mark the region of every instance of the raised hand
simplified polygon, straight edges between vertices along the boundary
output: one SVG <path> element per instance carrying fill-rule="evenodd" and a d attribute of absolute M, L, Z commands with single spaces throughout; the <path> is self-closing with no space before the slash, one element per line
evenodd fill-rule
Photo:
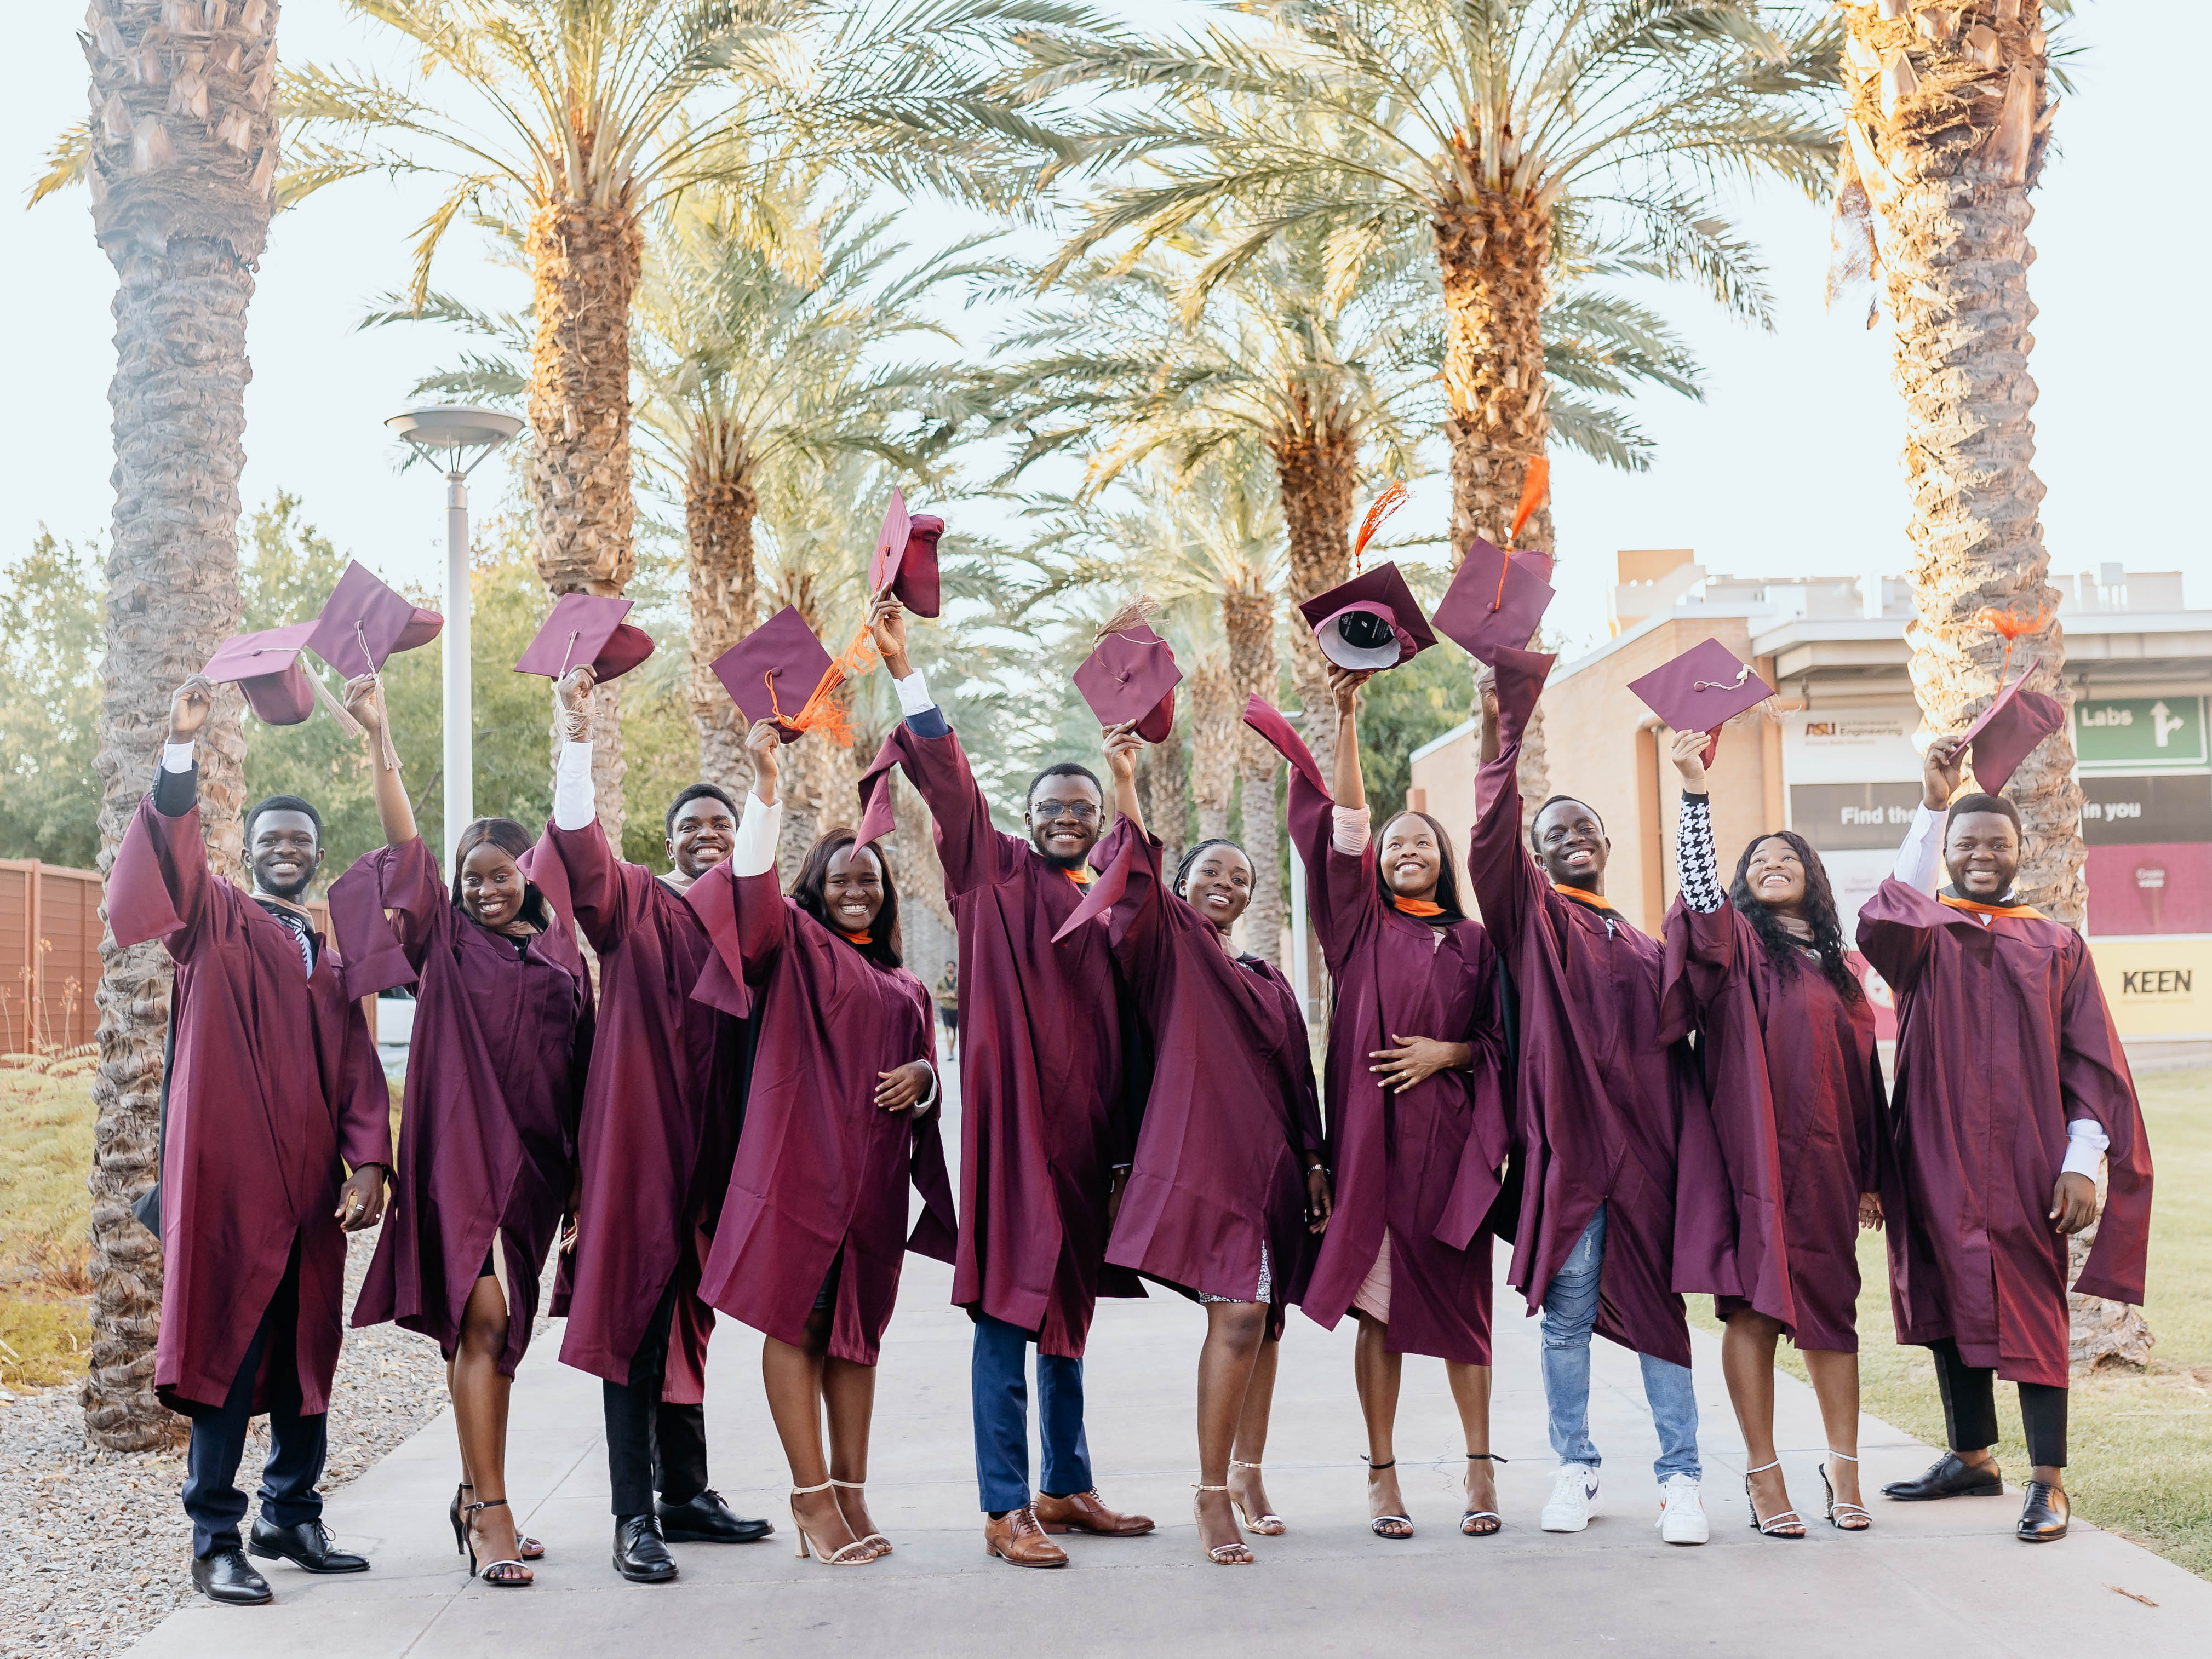
<path fill-rule="evenodd" d="M 562 717 L 564 736 L 568 741 L 587 741 L 590 736 L 595 678 L 589 665 L 579 665 L 570 669 L 556 684 L 554 696 L 556 708 Z"/>
<path fill-rule="evenodd" d="M 211 714 L 216 691 L 215 684 L 204 675 L 196 673 L 187 678 L 173 694 L 168 719 L 167 742 L 185 743 L 194 740 Z"/>
<path fill-rule="evenodd" d="M 755 722 L 748 732 L 745 748 L 756 772 L 753 793 L 765 806 L 775 805 L 780 764 L 780 752 L 783 746 L 782 728 L 774 720 L 764 720 Z"/>
<path fill-rule="evenodd" d="M 343 688 L 343 702 L 346 711 L 358 721 L 370 737 L 374 738 L 385 730 L 386 716 L 378 677 L 374 672 L 348 680 Z"/>
<path fill-rule="evenodd" d="M 1923 804 L 1929 811 L 1941 811 L 1946 809 L 1960 785 L 1966 747 L 1966 740 L 1960 736 L 1942 736 L 1931 742 L 1923 757 Z"/>
<path fill-rule="evenodd" d="M 1116 784 L 1133 781 L 1139 752 L 1145 747 L 1145 741 L 1137 732 L 1135 720 L 1105 727 L 1103 731 L 1105 757 L 1110 775 Z"/>
<path fill-rule="evenodd" d="M 1707 733 L 1695 730 L 1684 730 L 1674 732 L 1670 757 L 1687 793 L 1701 795 L 1707 793 L 1707 778 L 1703 757 L 1710 739 Z"/>
<path fill-rule="evenodd" d="M 1325 670 L 1332 699 L 1340 722 L 1355 715 L 1358 690 L 1372 676 L 1372 671 L 1355 671 L 1331 664 Z"/>
<path fill-rule="evenodd" d="M 866 623 L 872 641 L 894 680 L 908 678 L 913 671 L 907 653 L 906 615 L 902 605 L 896 597 L 887 592 L 872 601 Z"/>

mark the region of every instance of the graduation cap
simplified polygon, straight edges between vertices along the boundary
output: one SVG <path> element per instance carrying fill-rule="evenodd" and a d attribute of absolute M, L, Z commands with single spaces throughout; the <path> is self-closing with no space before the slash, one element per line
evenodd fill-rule
<path fill-rule="evenodd" d="M 793 605 L 787 605 L 713 661 L 712 670 L 750 724 L 769 719 L 779 725 L 784 743 L 796 742 L 804 729 L 793 723 L 833 666 L 833 659 Z"/>
<path fill-rule="evenodd" d="M 1755 707 L 1773 694 L 1772 689 L 1717 640 L 1710 638 L 1631 684 L 1629 688 L 1668 725 L 1677 731 L 1701 730 L 1710 734 L 1703 761 L 1709 765 L 1717 748 L 1719 728 L 1729 719 Z"/>
<path fill-rule="evenodd" d="M 1385 562 L 1299 605 L 1300 612 L 1315 631 L 1317 644 L 1328 660 L 1347 670 L 1376 672 L 1393 667 L 1437 642 L 1435 635 L 1395 562 Z"/>
<path fill-rule="evenodd" d="M 237 682 L 255 716 L 270 725 L 289 726 L 305 722 L 315 704 L 313 679 L 299 658 L 317 623 L 310 622 L 237 635 L 221 645 L 202 672 L 215 683 Z"/>
<path fill-rule="evenodd" d="M 2001 792 L 2018 767 L 2039 744 L 2064 724 L 2065 714 L 2057 702 L 2046 695 L 2022 689 L 2037 665 L 2032 661 L 2021 675 L 2007 685 L 1962 735 L 1972 746 L 1974 775 L 1982 789 L 1993 794 Z"/>
<path fill-rule="evenodd" d="M 416 606 L 357 561 L 350 561 L 306 640 L 307 646 L 339 674 L 349 679 L 366 673 L 379 672 L 392 655 L 428 644 L 438 637 L 445 620 L 440 613 Z"/>
<path fill-rule="evenodd" d="M 942 606 L 937 550 L 945 526 L 941 518 L 933 514 L 909 514 L 902 491 L 895 489 L 869 565 L 868 588 L 872 596 L 891 592 L 909 612 L 925 617 L 937 617 Z"/>
<path fill-rule="evenodd" d="M 1433 617 L 1433 626 L 1486 664 L 1494 664 L 1498 648 L 1524 648 L 1556 592 L 1548 582 L 1552 562 L 1547 556 L 1504 551 L 1478 536 Z"/>
<path fill-rule="evenodd" d="M 1175 688 L 1183 678 L 1169 645 L 1140 618 L 1115 631 L 1101 634 L 1091 655 L 1073 672 L 1074 684 L 1103 726 L 1136 720 L 1138 734 L 1149 743 L 1164 743 L 1173 732 Z"/>
<path fill-rule="evenodd" d="M 541 675 L 558 681 L 571 667 L 588 664 L 597 684 L 609 682 L 643 663 L 655 650 L 655 642 L 641 629 L 624 621 L 635 601 L 577 592 L 560 596 L 548 618 L 514 668 L 517 673 Z"/>

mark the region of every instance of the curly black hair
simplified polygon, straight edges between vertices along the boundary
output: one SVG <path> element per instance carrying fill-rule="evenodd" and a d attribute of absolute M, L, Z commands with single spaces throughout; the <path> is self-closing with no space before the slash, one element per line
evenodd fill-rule
<path fill-rule="evenodd" d="M 1753 856 L 1760 845 L 1770 839 L 1782 841 L 1796 853 L 1805 872 L 1805 891 L 1801 914 L 1812 930 L 1811 946 L 1820 958 L 1822 973 L 1847 1006 L 1863 1000 L 1864 991 L 1845 958 L 1839 916 L 1829 880 L 1819 855 L 1802 835 L 1779 830 L 1755 836 L 1741 854 L 1729 889 L 1730 902 L 1751 921 L 1773 964 L 1784 975 L 1795 974 L 1802 966 L 1806 941 L 1785 929 L 1777 911 L 1758 900 L 1748 887 L 1747 872 Z"/>

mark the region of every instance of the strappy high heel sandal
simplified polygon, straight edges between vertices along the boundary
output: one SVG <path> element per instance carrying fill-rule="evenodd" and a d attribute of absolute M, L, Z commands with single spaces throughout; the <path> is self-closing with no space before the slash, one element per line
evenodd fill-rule
<path fill-rule="evenodd" d="M 876 1559 L 877 1551 L 865 1540 L 856 1540 L 830 1553 L 810 1538 L 796 1510 L 796 1498 L 832 1490 L 836 1482 L 826 1480 L 822 1484 L 791 1490 L 791 1512 L 797 1539 L 795 1559 L 807 1559 L 811 1545 L 814 1557 L 827 1565 L 863 1565 Z"/>
<path fill-rule="evenodd" d="M 1868 1530 L 1871 1525 L 1871 1516 L 1869 1510 L 1857 1504 L 1840 1503 L 1837 1501 L 1825 1462 L 1819 1468 L 1826 1497 L 1826 1520 L 1838 1529 L 1850 1532 Z M 1827 1455 L 1856 1463 L 1860 1461 L 1856 1456 L 1838 1452 L 1831 1448 Z M 1856 1516 L 1855 1521 L 1844 1518 L 1851 1516 Z"/>
<path fill-rule="evenodd" d="M 1278 1536 L 1287 1531 L 1287 1525 L 1280 1516 L 1270 1511 L 1254 1518 L 1242 1499 L 1231 1490 L 1231 1501 L 1243 1527 L 1256 1535 Z M 1231 1458 L 1230 1467 L 1232 1471 L 1242 1468 L 1259 1474 L 1262 1465 Z"/>
<path fill-rule="evenodd" d="M 893 1553 L 893 1544 L 879 1532 L 872 1532 L 859 1539 L 860 1542 L 876 1545 L 879 1554 Z M 866 1482 L 840 1480 L 833 1477 L 829 1484 L 833 1487 L 859 1491 L 864 1489 Z"/>
<path fill-rule="evenodd" d="M 1397 1540 L 1410 1539 L 1413 1534 L 1413 1524 L 1409 1516 L 1400 1514 L 1386 1514 L 1370 1517 L 1370 1532 L 1378 1537 Z M 1370 1478 L 1375 1473 L 1395 1468 L 1395 1458 L 1378 1465 L 1363 1455 L 1363 1461 L 1368 1462 Z M 1403 1530 L 1388 1530 L 1389 1528 L 1398 1528 Z"/>
<path fill-rule="evenodd" d="M 1493 1535 L 1502 1530 L 1502 1515 L 1495 1510 L 1464 1510 L 1461 1518 L 1460 1529 L 1463 1535 L 1478 1537 Z M 1499 1455 L 1468 1453 L 1468 1461 L 1484 1461 L 1499 1464 L 1509 1463 L 1510 1460 Z M 1492 1524 L 1486 1526 L 1475 1524 L 1486 1520 Z"/>
<path fill-rule="evenodd" d="M 1255 1565 L 1256 1558 L 1249 1547 L 1240 1540 L 1208 1547 L 1201 1546 L 1206 1557 L 1212 1564 L 1225 1566 Z M 1194 1521 L 1200 1520 L 1199 1494 L 1210 1492 L 1228 1494 L 1230 1490 L 1226 1485 L 1212 1486 L 1194 1483 Z"/>
<path fill-rule="evenodd" d="M 1794 1509 L 1784 1510 L 1762 1521 L 1752 1496 L 1750 1476 L 1780 1468 L 1780 1460 L 1777 1458 L 1765 1465 L 1747 1470 L 1744 1483 L 1751 1527 L 1765 1536 L 1784 1539 L 1801 1539 L 1806 1535 L 1802 1518 Z M 1797 1528 L 1795 1532 L 1784 1529 L 1792 1526 Z"/>
<path fill-rule="evenodd" d="M 535 1582 L 531 1569 L 519 1558 L 487 1562 L 479 1569 L 472 1539 L 466 1539 L 465 1547 L 471 1575 L 495 1587 L 528 1587 Z M 476 1502 L 464 1506 L 464 1514 L 471 1516 L 482 1510 L 508 1506 L 506 1498 Z"/>
<path fill-rule="evenodd" d="M 461 1492 L 475 1491 L 474 1484 L 464 1481 L 457 1484 L 456 1494 L 449 1511 L 449 1520 L 456 1538 L 457 1553 L 465 1553 L 467 1549 Z M 518 1531 L 518 1557 L 527 1563 L 543 1559 L 546 1549 L 542 1542 Z"/>

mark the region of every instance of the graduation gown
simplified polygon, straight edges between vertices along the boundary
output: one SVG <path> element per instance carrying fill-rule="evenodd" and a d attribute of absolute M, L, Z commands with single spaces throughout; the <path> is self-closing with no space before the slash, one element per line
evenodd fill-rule
<path fill-rule="evenodd" d="M 1667 917 L 1666 1037 L 1670 1042 L 1696 1029 L 1704 1076 L 1735 1196 L 1738 1268 L 1744 1295 L 1717 1298 L 1721 1318 L 1747 1306 L 1784 1323 L 1800 1348 L 1855 1352 L 1859 1194 L 1877 1189 L 1884 1095 L 1873 1007 L 1864 997 L 1846 1001 L 1812 958 L 1801 955 L 1794 972 L 1777 966 L 1750 920 L 1729 902 L 1711 914 L 1691 910 L 1678 899 Z"/>
<path fill-rule="evenodd" d="M 176 817 L 158 811 L 150 797 L 140 804 L 118 852 L 105 889 L 108 921 L 119 946 L 161 939 L 175 963 L 161 1174 L 162 1305 L 154 1381 L 162 1402 L 180 1412 L 222 1407 L 296 1245 L 299 1255 L 298 1314 L 293 1344 L 302 1416 L 325 1413 L 341 1341 L 346 1239 L 334 1214 L 347 1169 L 392 1163 L 389 1091 L 360 1006 L 348 997 L 339 955 L 318 936 L 313 974 L 306 970 L 297 938 L 243 890 L 210 872 L 198 806 Z M 252 1409 L 267 1410 L 269 1370 L 283 1345 L 269 1344 Z"/>
<path fill-rule="evenodd" d="M 1122 1068 L 1119 995 L 1107 926 L 1102 920 L 1057 945 L 1052 938 L 1084 896 L 1081 886 L 1024 839 L 997 831 L 955 734 L 924 738 L 902 722 L 888 736 L 871 772 L 897 763 L 928 807 L 958 939 L 958 1001 L 961 1011 L 962 1152 L 953 1303 L 1035 1334 L 1042 1353 L 1080 1358 L 1097 1296 L 1143 1296 L 1142 1285 L 1128 1269 L 1105 1265 L 1106 1217 Z"/>
<path fill-rule="evenodd" d="M 1896 994 L 1899 1020 L 1896 1082 L 1891 1102 L 1892 1157 L 1882 1185 L 1898 1340 L 1918 1345 L 1951 1337 L 1966 1363 L 2014 1381 L 2066 1387 L 2069 1366 L 2068 1242 L 2046 1218 L 2066 1152 L 2069 1120 L 2094 1118 L 2108 1138 L 2106 1200 L 2089 1257 L 2074 1288 L 2084 1294 L 2133 1304 L 2142 1300 L 2152 1188 L 2151 1156 L 2130 1071 L 2086 945 L 2075 931 L 2023 906 L 2002 908 L 1934 898 L 1892 878 L 1859 912 L 1859 948 Z"/>
<path fill-rule="evenodd" d="M 830 1356 L 872 1366 L 893 1309 L 906 1249 L 952 1261 L 956 1223 L 939 1132 L 939 1110 L 887 1112 L 873 1103 L 880 1073 L 934 1055 L 933 1007 L 927 988 L 909 971 L 884 969 L 780 893 L 775 872 L 734 878 L 726 861 L 700 877 L 690 894 L 717 948 L 693 995 L 700 1000 L 750 1008 L 756 1039 L 744 1125 L 702 1282 L 702 1296 L 726 1313 L 781 1341 L 801 1346 L 818 1291 L 842 1252 L 830 1335 Z M 924 1199 L 923 1214 L 908 1237 L 908 1182 Z"/>
<path fill-rule="evenodd" d="M 1495 951 L 1483 926 L 1466 920 L 1436 927 L 1385 902 L 1377 887 L 1375 841 L 1353 857 L 1334 848 L 1334 805 L 1309 750 L 1287 729 L 1267 734 L 1290 762 L 1289 824 L 1307 872 L 1310 918 L 1323 949 L 1334 990 L 1324 1075 L 1335 1208 L 1301 1306 L 1327 1328 L 1349 1310 L 1387 1236 L 1391 1250 L 1388 1351 L 1430 1355 L 1466 1364 L 1490 1364 L 1492 1298 L 1490 1233 L 1483 1229 L 1498 1198 L 1510 1140 Z M 1370 1056 L 1395 1034 L 1469 1043 L 1474 1058 L 1467 1071 L 1441 1071 L 1404 1093 L 1386 1090 Z"/>
<path fill-rule="evenodd" d="M 664 1293 L 676 1286 L 662 1393 L 667 1403 L 701 1404 L 714 1310 L 698 1296 L 699 1276 L 728 1179 L 741 1118 L 748 1036 L 745 1021 L 690 997 L 713 950 L 705 924 L 684 896 L 647 869 L 617 859 L 596 822 L 574 831 L 548 824 L 528 871 L 557 914 L 574 916 L 599 960 L 599 1004 L 576 1140 L 581 1189 L 568 1281 L 552 1311 L 568 1315 L 562 1360 L 610 1381 L 626 1384 L 636 1349 Z"/>
<path fill-rule="evenodd" d="M 530 1340 L 544 1261 L 557 1236 L 570 1189 L 577 1116 L 591 1044 L 591 987 L 570 919 L 549 915 L 547 929 L 526 944 L 478 925 L 449 896 L 428 844 L 419 837 L 361 858 L 330 890 L 332 924 L 346 952 L 348 991 L 356 998 L 408 982 L 417 987 L 392 1200 L 351 1318 L 357 1328 L 389 1321 L 433 1337 L 449 1359 L 456 1350 L 466 1302 L 489 1258 L 507 1299 L 509 1331 L 496 1365 L 511 1377 Z"/>
<path fill-rule="evenodd" d="M 1109 917 L 1113 948 L 1149 1036 L 1153 1063 L 1148 1091 L 1123 1133 L 1131 1165 L 1106 1259 L 1187 1291 L 1256 1302 L 1263 1247 L 1270 1269 L 1270 1300 L 1279 1310 L 1301 1297 L 1311 1264 L 1313 1236 L 1307 1231 L 1305 1155 L 1323 1156 L 1324 1141 L 1303 1010 L 1293 988 L 1275 967 L 1254 956 L 1229 957 L 1214 927 L 1163 880 L 1160 842 L 1123 821 L 1098 850 L 1109 867 L 1100 881 L 1121 890 Z"/>
<path fill-rule="evenodd" d="M 1680 1290 L 1741 1294 L 1733 1258 L 1733 1215 L 1716 1197 L 1729 1188 L 1691 1054 L 1661 1038 L 1662 947 L 1599 897 L 1555 888 L 1534 862 L 1522 836 L 1517 769 L 1522 734 L 1541 682 L 1500 672 L 1501 752 L 1480 770 L 1468 866 L 1484 922 L 1507 965 L 1518 1006 L 1516 1091 L 1522 1196 L 1510 1277 L 1533 1316 L 1601 1203 L 1608 1214 L 1595 1331 L 1639 1352 L 1686 1366 L 1692 1357 Z"/>

